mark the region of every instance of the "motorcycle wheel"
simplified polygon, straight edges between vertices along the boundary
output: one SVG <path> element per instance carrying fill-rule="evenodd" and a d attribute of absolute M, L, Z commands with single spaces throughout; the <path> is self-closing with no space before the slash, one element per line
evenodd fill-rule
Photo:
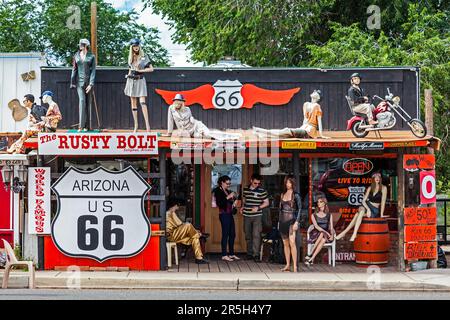
<path fill-rule="evenodd" d="M 421 120 L 417 119 L 411 119 L 408 123 L 412 132 L 416 137 L 421 138 L 425 137 L 427 133 L 427 129 L 425 125 Z"/>
<path fill-rule="evenodd" d="M 360 128 L 360 126 L 361 122 L 356 122 L 352 125 L 351 130 L 353 135 L 358 138 L 363 138 L 368 135 L 368 131 L 365 130 Z"/>

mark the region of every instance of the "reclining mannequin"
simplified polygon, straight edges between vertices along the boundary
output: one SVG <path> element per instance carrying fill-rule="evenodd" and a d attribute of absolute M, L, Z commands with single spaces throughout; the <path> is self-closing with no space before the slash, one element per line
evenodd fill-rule
<path fill-rule="evenodd" d="M 323 135 L 322 120 L 322 111 L 319 103 L 321 99 L 321 90 L 315 90 L 310 94 L 311 102 L 305 102 L 303 106 L 303 112 L 304 118 L 302 126 L 298 128 L 270 129 L 270 130 L 256 127 L 252 127 L 255 134 L 261 137 L 295 138 L 321 138 L 326 139 L 330 138 Z"/>

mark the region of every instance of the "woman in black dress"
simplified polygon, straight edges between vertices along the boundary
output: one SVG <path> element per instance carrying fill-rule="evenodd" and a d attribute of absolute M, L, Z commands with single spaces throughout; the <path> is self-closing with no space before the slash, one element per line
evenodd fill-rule
<path fill-rule="evenodd" d="M 237 197 L 236 193 L 229 190 L 231 183 L 231 178 L 225 175 L 218 178 L 218 186 L 213 191 L 214 196 L 219 210 L 219 218 L 221 223 L 222 231 L 221 247 L 222 251 L 222 260 L 230 262 L 236 260 L 241 260 L 234 254 L 235 226 L 233 212 L 233 204 Z M 229 254 L 227 254 L 227 245 L 228 243 Z"/>
<path fill-rule="evenodd" d="M 297 258 L 296 235 L 299 226 L 301 205 L 301 197 L 295 190 L 295 180 L 291 177 L 286 177 L 284 181 L 284 187 L 285 191 L 282 194 L 280 200 L 279 223 L 278 229 L 279 229 L 283 242 L 286 261 L 286 266 L 280 270 L 284 271 L 290 271 L 291 255 L 293 262 L 293 271 L 297 273 Z"/>

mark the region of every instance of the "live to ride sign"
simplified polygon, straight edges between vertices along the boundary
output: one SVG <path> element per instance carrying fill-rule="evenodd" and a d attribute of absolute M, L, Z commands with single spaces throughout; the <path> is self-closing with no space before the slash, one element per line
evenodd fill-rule
<path fill-rule="evenodd" d="M 66 255 L 74 257 L 86 257 L 101 262 L 111 258 L 124 257 L 130 257 L 138 254 L 145 248 L 150 238 L 150 224 L 145 214 L 144 207 L 144 198 L 150 188 L 146 181 L 131 167 L 119 172 L 109 171 L 101 167 L 91 171 L 82 171 L 71 166 L 55 183 L 51 188 L 57 196 L 58 203 L 57 214 L 52 224 L 52 238 L 57 248 Z"/>

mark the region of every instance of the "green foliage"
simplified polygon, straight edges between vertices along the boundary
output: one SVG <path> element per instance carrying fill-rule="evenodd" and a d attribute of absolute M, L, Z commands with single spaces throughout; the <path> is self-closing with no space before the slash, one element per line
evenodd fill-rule
<path fill-rule="evenodd" d="M 78 47 L 78 41 L 82 38 L 90 39 L 90 0 L 0 0 L 0 51 L 7 52 L 44 51 L 49 58 L 49 63 L 62 63 L 70 66 L 72 58 Z M 138 15 L 135 11 L 121 12 L 117 10 L 103 0 L 97 0 L 98 30 L 98 59 L 99 65 L 108 66 L 126 66 L 130 39 L 137 38 L 143 40 L 144 51 L 148 54 L 154 65 L 167 66 L 169 62 L 167 50 L 160 45 L 158 29 L 147 27 L 137 22 Z M 81 29 L 69 28 L 67 22 L 75 13 L 67 8 L 73 5 L 80 8 Z"/>
<path fill-rule="evenodd" d="M 311 56 L 308 65 L 316 67 L 351 66 L 391 66 L 396 65 L 417 66 L 421 67 L 421 89 L 433 89 L 435 135 L 442 139 L 441 151 L 437 153 L 437 175 L 439 179 L 438 187 L 440 192 L 450 192 L 450 138 L 449 134 L 450 124 L 450 59 L 450 28 L 449 21 L 450 15 L 448 11 L 431 13 L 428 9 L 413 5 L 409 5 L 408 20 L 401 27 L 401 37 L 394 38 L 388 37 L 382 31 L 378 36 L 362 29 L 356 24 L 349 26 L 344 26 L 337 24 L 332 25 L 333 34 L 325 45 L 309 45 Z M 424 106 L 423 94 L 420 106 Z"/>

